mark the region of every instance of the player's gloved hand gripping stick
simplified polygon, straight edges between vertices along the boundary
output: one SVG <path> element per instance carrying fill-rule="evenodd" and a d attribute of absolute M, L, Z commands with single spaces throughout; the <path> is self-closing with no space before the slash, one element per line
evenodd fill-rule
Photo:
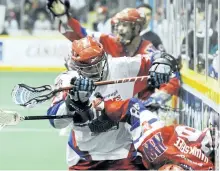
<path fill-rule="evenodd" d="M 65 90 L 69 90 L 73 88 L 73 86 L 68 87 L 64 87 L 57 89 L 52 89 L 54 88 L 50 85 L 45 85 L 38 87 L 31 87 L 27 85 L 23 84 L 17 84 L 12 91 L 12 98 L 15 103 L 22 106 L 27 107 L 33 107 L 37 104 L 44 102 L 50 99 L 57 93 Z M 51 116 L 22 116 L 17 113 L 18 112 L 10 111 L 4 111 L 0 110 L 0 129 L 2 128 L 6 125 L 17 125 L 20 121 L 29 120 L 53 119 L 73 118 L 73 115 Z M 152 76 L 142 76 L 140 77 L 133 77 L 115 80 L 102 81 L 93 83 L 96 86 L 100 86 L 102 85 L 113 84 L 140 81 L 148 81 L 148 84 L 152 82 L 151 77 Z"/>

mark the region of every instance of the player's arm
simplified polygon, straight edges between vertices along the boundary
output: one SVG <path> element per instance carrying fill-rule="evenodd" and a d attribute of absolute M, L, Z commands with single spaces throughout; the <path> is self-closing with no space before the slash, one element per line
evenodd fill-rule
<path fill-rule="evenodd" d="M 96 37 L 98 40 L 101 35 L 101 33 L 91 31 L 83 27 L 82 26 L 79 21 L 72 17 L 69 11 L 70 6 L 69 1 L 65 0 L 64 2 L 60 0 L 48 0 L 47 5 L 47 7 L 49 11 L 54 18 L 58 18 L 60 22 L 59 25 L 59 31 L 67 38 L 71 41 L 80 39 L 88 35 Z M 70 27 L 73 30 L 69 30 Z"/>
<path fill-rule="evenodd" d="M 149 78 L 147 82 L 139 82 L 135 83 L 134 91 L 134 95 L 138 94 L 139 99 L 144 99 L 146 95 L 145 91 L 146 92 L 155 92 L 153 96 L 158 97 L 156 98 L 160 97 L 162 101 L 168 100 L 172 94 L 177 94 L 180 86 L 179 74 L 178 69 L 177 61 L 170 55 L 166 53 L 158 51 L 153 51 L 148 54 L 141 55 L 134 57 L 136 58 L 127 59 L 127 62 L 129 66 L 130 70 L 130 75 L 135 74 L 137 75 L 135 76 L 143 76 L 150 75 L 150 80 Z"/>
<path fill-rule="evenodd" d="M 86 29 L 82 27 L 78 21 L 70 16 L 70 12 L 69 11 L 70 5 L 69 1 L 65 0 L 64 2 L 60 0 L 48 0 L 47 3 L 47 8 L 50 13 L 54 18 L 58 18 L 59 20 L 59 31 L 66 37 L 71 41 L 80 39 L 86 36 L 87 34 Z M 70 27 L 73 30 L 69 30 Z"/>
<path fill-rule="evenodd" d="M 154 91 L 156 92 L 152 94 L 150 98 L 152 99 L 152 98 L 159 102 L 159 103 L 163 103 L 171 98 L 172 95 L 178 95 L 179 90 L 180 86 L 180 79 L 179 66 L 176 59 L 172 56 L 166 53 L 162 53 L 161 59 L 157 59 L 153 61 L 152 66 L 152 67 L 150 70 L 150 74 L 160 74 L 161 70 L 166 70 L 166 65 L 162 68 L 154 69 L 154 65 L 155 67 L 158 66 L 159 68 L 159 65 L 157 65 L 158 61 L 162 61 L 163 59 L 164 64 L 165 64 L 170 62 L 171 65 L 170 70 L 171 68 L 170 74 L 170 78 L 168 82 L 166 83 L 162 83 L 159 88 L 158 91 Z M 167 69 L 169 70 L 169 66 Z M 156 79 L 160 80 L 157 78 L 156 78 Z"/>
<path fill-rule="evenodd" d="M 47 111 L 47 115 L 51 116 L 51 115 L 55 116 L 56 115 L 65 115 L 70 114 L 67 110 L 65 101 L 68 95 L 68 91 L 63 91 L 57 94 L 56 94 L 52 100 L 52 104 L 51 105 Z M 72 74 L 69 73 L 71 72 L 63 72 L 65 73 L 61 73 L 55 80 L 55 88 L 58 88 L 66 86 L 70 86 L 70 79 L 72 78 Z M 66 119 L 52 119 L 51 118 L 50 123 L 53 127 L 58 129 L 63 128 L 69 125 L 72 121 L 71 117 Z M 73 71 L 72 73 L 74 73 Z"/>
<path fill-rule="evenodd" d="M 150 56 L 145 57 L 146 61 L 142 60 L 142 63 L 148 63 L 144 69 L 142 66 L 139 73 L 145 73 L 149 71 L 149 75 L 151 76 L 151 80 L 148 84 L 148 88 L 147 88 L 149 91 L 149 88 L 153 90 L 154 93 L 148 98 L 148 102 L 145 104 L 159 103 L 159 104 L 163 103 L 168 100 L 169 100 L 172 95 L 177 95 L 180 87 L 180 79 L 179 66 L 177 60 L 172 56 L 164 52 L 158 52 L 160 51 L 152 53 Z"/>
<path fill-rule="evenodd" d="M 93 110 L 92 112 L 91 105 L 90 100 L 89 100 L 92 93 L 95 88 L 94 82 L 91 79 L 79 76 L 75 76 L 70 79 L 70 83 L 73 87 L 70 91 L 69 89 L 67 96 L 62 101 L 63 105 L 62 107 L 64 108 L 59 108 L 58 112 L 60 112 L 63 114 L 72 114 L 73 116 L 74 117 L 71 119 L 71 123 L 72 121 L 74 125 L 82 126 L 86 126 L 90 120 L 94 118 Z M 63 123 L 59 124 L 63 126 L 66 127 Z M 58 120 L 55 122 L 59 122 Z"/>
<path fill-rule="evenodd" d="M 90 119 L 88 114 L 87 116 L 87 110 L 90 109 L 90 105 L 89 98 L 91 94 L 91 92 L 93 88 L 93 81 L 86 78 L 83 78 L 78 76 L 77 72 L 73 71 L 63 73 L 55 79 L 55 86 L 56 88 L 69 86 L 73 85 L 72 89 L 68 91 L 64 91 L 57 94 L 53 99 L 53 101 L 51 107 L 47 110 L 47 115 L 73 115 L 73 118 L 63 119 L 54 119 L 50 120 L 51 125 L 56 128 L 61 129 L 59 128 L 64 128 L 70 124 L 71 123 L 78 124 L 82 124 L 86 122 Z"/>

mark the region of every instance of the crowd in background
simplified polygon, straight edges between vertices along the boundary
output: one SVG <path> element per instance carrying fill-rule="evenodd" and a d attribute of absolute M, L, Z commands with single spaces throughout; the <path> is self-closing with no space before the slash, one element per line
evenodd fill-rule
<path fill-rule="evenodd" d="M 4 30 L 0 33 L 3 34 L 9 34 L 17 31 L 18 30 L 28 30 L 30 34 L 34 30 L 56 30 L 57 28 L 57 24 L 55 20 L 49 16 L 48 12 L 46 10 L 46 0 L 24 0 L 20 1 L 14 0 L 0 0 L 0 5 L 2 5 L 6 6 L 6 10 L 5 19 Z M 112 0 L 110 3 L 105 0 L 71 0 L 69 1 L 71 6 L 70 11 L 73 17 L 77 19 L 82 23 L 86 23 L 88 22 L 89 12 L 94 11 L 100 6 L 112 6 L 111 10 L 108 10 L 109 17 L 115 14 L 118 10 L 117 11 L 118 1 L 116 0 Z"/>
<path fill-rule="evenodd" d="M 193 69 L 200 73 L 205 73 L 205 60 L 207 59 L 205 56 L 205 25 L 208 25 L 209 30 L 208 33 L 208 63 L 209 61 L 208 75 L 216 79 L 218 78 L 218 56 L 217 52 L 218 42 L 218 34 L 217 30 L 218 20 L 218 8 L 217 0 L 209 0 L 209 9 L 211 16 L 208 14 L 208 23 L 205 22 L 205 0 L 197 0 L 197 4 L 196 8 L 194 7 L 193 0 L 186 0 L 188 1 L 180 0 L 174 7 L 177 15 L 168 14 L 168 5 L 167 0 L 158 0 L 154 1 L 154 6 L 146 5 L 148 3 L 153 1 L 147 0 L 132 0 L 128 1 L 114 0 L 109 1 L 105 0 L 70 0 L 71 9 L 70 9 L 72 16 L 79 20 L 82 23 L 87 23 L 91 20 L 90 15 L 92 12 L 96 21 L 92 23 L 91 28 L 96 31 L 107 33 L 111 33 L 111 25 L 110 18 L 116 13 L 123 8 L 123 1 L 126 8 L 126 2 L 132 7 L 145 7 L 147 16 L 146 23 L 141 36 L 146 39 L 150 38 L 153 44 L 156 44 L 158 49 L 170 52 L 169 48 L 175 44 L 168 42 L 167 35 L 179 40 L 179 43 L 176 43 L 178 47 L 174 47 L 175 55 L 179 55 L 183 59 L 188 60 L 189 69 Z M 23 0 L 19 1 L 15 0 L 0 0 L 0 5 L 5 5 L 6 7 L 5 22 L 0 34 L 13 35 L 21 30 L 24 30 L 26 34 L 32 34 L 36 31 L 57 30 L 58 26 L 58 22 L 49 16 L 46 10 L 46 0 Z M 196 29 L 197 47 L 194 47 L 194 23 L 196 23 Z M 196 64 L 194 64 L 194 48 L 196 48 L 197 59 Z M 173 36 L 175 30 L 179 29 L 179 37 Z M 169 22 L 173 20 L 177 23 L 176 28 L 172 22 Z M 196 10 L 196 22 L 194 15 Z M 177 2 L 171 0 L 170 3 Z"/>

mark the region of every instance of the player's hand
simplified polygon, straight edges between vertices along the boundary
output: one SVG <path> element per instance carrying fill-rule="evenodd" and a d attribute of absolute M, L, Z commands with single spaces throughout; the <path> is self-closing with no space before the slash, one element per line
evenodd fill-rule
<path fill-rule="evenodd" d="M 52 15 L 53 17 L 57 17 L 62 16 L 68 14 L 68 11 L 70 7 L 69 1 L 65 0 L 64 2 L 61 0 L 47 0 L 47 8 Z"/>
<path fill-rule="evenodd" d="M 177 60 L 172 56 L 171 55 L 164 52 L 157 53 L 153 54 L 152 58 L 153 60 L 152 65 L 149 71 L 150 77 L 149 81 L 148 79 L 148 84 L 149 88 L 159 88 L 161 84 L 168 83 L 170 78 L 172 75 L 174 73 L 179 71 L 179 68 Z"/>
<path fill-rule="evenodd" d="M 150 77 L 150 79 L 148 81 L 148 86 L 152 88 L 159 88 L 161 84 L 168 83 L 170 79 L 171 73 L 171 68 L 170 66 L 165 64 L 156 63 L 152 65 L 149 71 Z"/>
<path fill-rule="evenodd" d="M 94 80 L 88 79 L 90 78 L 81 77 L 77 78 L 76 77 L 72 78 L 70 83 L 74 86 L 72 90 L 70 90 L 71 99 L 77 102 L 81 102 L 84 103 L 89 100 L 90 97 L 96 86 L 95 85 L 93 81 Z"/>

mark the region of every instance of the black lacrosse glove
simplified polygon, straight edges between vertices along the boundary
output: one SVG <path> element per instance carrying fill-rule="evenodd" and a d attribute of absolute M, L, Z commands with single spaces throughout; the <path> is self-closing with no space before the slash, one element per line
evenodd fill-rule
<path fill-rule="evenodd" d="M 69 94 L 66 101 L 66 104 L 69 109 L 69 110 L 74 111 L 79 111 L 81 112 L 87 110 L 89 107 L 90 109 L 89 99 L 96 87 L 94 83 L 91 79 L 80 76 L 79 78 L 74 77 L 74 78 L 71 79 L 70 84 L 74 86 L 73 87 L 69 92 Z"/>
<path fill-rule="evenodd" d="M 52 16 L 54 17 L 58 17 L 66 15 L 69 16 L 69 12 L 70 4 L 68 0 L 65 0 L 64 2 L 61 0 L 47 0 L 47 9 Z"/>
<path fill-rule="evenodd" d="M 170 55 L 166 53 L 159 53 L 154 60 L 151 67 L 149 71 L 150 78 L 148 81 L 148 87 L 152 89 L 157 88 L 159 88 L 161 84 L 168 83 L 170 79 L 172 72 L 174 72 L 178 70 L 178 65 L 176 59 Z"/>

